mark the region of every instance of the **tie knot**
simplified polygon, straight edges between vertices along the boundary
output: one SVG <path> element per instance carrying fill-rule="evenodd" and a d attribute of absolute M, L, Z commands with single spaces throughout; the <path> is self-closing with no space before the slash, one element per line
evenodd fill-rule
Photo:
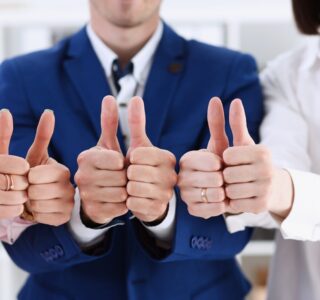
<path fill-rule="evenodd" d="M 113 62 L 112 67 L 112 71 L 114 82 L 118 92 L 120 91 L 120 89 L 119 80 L 129 74 L 132 74 L 133 72 L 134 66 L 132 62 L 130 61 L 123 69 L 121 66 L 118 59 L 115 59 Z"/>

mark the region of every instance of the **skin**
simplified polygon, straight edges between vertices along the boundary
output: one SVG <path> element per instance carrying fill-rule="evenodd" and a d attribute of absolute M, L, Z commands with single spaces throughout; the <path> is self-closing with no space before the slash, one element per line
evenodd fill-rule
<path fill-rule="evenodd" d="M 62 225 L 70 220 L 72 211 L 74 204 L 74 189 L 70 181 L 70 172 L 68 168 L 48 156 L 48 148 L 54 131 L 55 119 L 53 112 L 47 109 L 42 115 L 39 122 L 36 134 L 35 139 L 28 152 L 26 159 L 30 166 L 30 170 L 28 176 L 29 185 L 28 190 L 28 198 L 27 207 L 34 217 L 35 222 L 56 226 Z"/>
<path fill-rule="evenodd" d="M 222 103 L 217 97 L 210 101 L 208 112 L 208 121 L 211 137 L 206 151 L 193 151 L 186 154 L 181 158 L 178 184 L 180 188 L 182 199 L 187 205 L 191 215 L 206 219 L 226 213 L 235 214 L 244 212 L 255 213 L 263 212 L 268 210 L 280 219 L 284 219 L 290 212 L 293 202 L 293 183 L 288 172 L 273 166 L 271 155 L 268 149 L 261 145 L 256 145 L 248 132 L 245 113 L 241 102 L 238 98 L 231 104 L 229 117 L 233 136 L 233 147 L 229 147 L 229 142 L 225 132 L 225 123 Z M 208 188 L 207 192 L 208 204 L 201 199 L 201 188 Z"/>
<path fill-rule="evenodd" d="M 155 31 L 160 20 L 160 15 L 159 15 L 161 0 L 90 0 L 89 3 L 92 27 L 95 32 L 104 42 L 108 46 L 118 55 L 121 65 L 125 66 L 130 60 L 146 43 Z"/>
<path fill-rule="evenodd" d="M 28 163 L 25 159 L 15 156 L 9 155 L 9 146 L 13 130 L 13 121 L 10 112 L 6 110 L 1 110 L 0 113 L 0 219 L 6 219 L 20 216 L 24 209 L 24 203 L 28 200 L 27 195 L 28 181 L 27 177 L 30 167 Z M 4 174 L 11 175 L 14 182 L 14 187 L 13 191 L 5 191 L 7 184 L 7 179 Z"/>
<path fill-rule="evenodd" d="M 177 180 L 177 176 L 175 172 L 175 165 L 176 161 L 174 155 L 167 151 L 154 147 L 145 133 L 145 125 L 146 121 L 143 100 L 137 96 L 130 100 L 128 111 L 129 124 L 131 135 L 131 144 L 126 157 L 122 154 L 117 137 L 118 123 L 118 113 L 116 100 L 110 96 L 106 96 L 102 103 L 101 122 L 101 136 L 97 146 L 80 154 L 78 160 L 79 169 L 76 174 L 75 179 L 79 188 L 83 211 L 88 219 L 98 224 L 106 224 L 113 219 L 126 213 L 130 210 L 139 220 L 146 222 L 160 221 L 165 217 L 169 201 L 173 195 L 173 189 Z"/>
<path fill-rule="evenodd" d="M 139 98 L 132 98 L 128 110 L 131 135 L 131 146 L 125 157 L 121 151 L 116 135 L 118 128 L 118 115 L 116 102 L 113 97 L 106 97 L 102 103 L 101 122 L 102 133 L 97 146 L 80 154 L 78 158 L 78 171 L 75 177 L 79 189 L 83 211 L 86 218 L 98 224 L 106 224 L 113 219 L 126 213 L 130 210 L 139 220 L 147 222 L 160 221 L 165 217 L 169 201 L 173 195 L 173 189 L 177 180 L 177 176 L 174 169 L 176 161 L 174 155 L 165 150 L 153 147 L 145 132 L 145 115 L 143 101 Z M 159 15 L 161 0 L 90 0 L 91 25 L 96 34 L 103 40 L 106 45 L 116 53 L 122 66 L 126 65 L 134 55 L 138 53 L 155 31 L 160 21 Z"/>
<path fill-rule="evenodd" d="M 38 223 L 56 226 L 61 225 L 69 221 L 73 207 L 74 188 L 70 182 L 70 172 L 66 167 L 58 163 L 48 155 L 48 147 L 53 134 L 55 120 L 53 112 L 47 110 L 43 113 L 39 122 L 34 142 L 28 152 L 26 159 L 8 155 L 8 150 L 13 130 L 13 120 L 9 111 L 5 110 L 0 112 L 0 128 L 2 129 L 0 133 L 1 146 L 0 165 L 0 189 L 1 217 L 6 218 L 18 217 L 22 214 L 26 206 L 28 210 L 33 216 L 33 220 Z M 14 186 L 13 191 L 5 191 L 5 183 L 6 177 L 2 174 L 8 174 L 12 175 Z"/>

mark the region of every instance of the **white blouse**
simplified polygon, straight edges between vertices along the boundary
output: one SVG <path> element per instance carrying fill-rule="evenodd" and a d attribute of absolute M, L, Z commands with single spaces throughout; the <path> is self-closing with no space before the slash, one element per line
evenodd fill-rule
<path fill-rule="evenodd" d="M 294 183 L 295 195 L 293 207 L 289 216 L 280 226 L 282 236 L 278 235 L 277 240 L 277 249 L 273 259 L 269 280 L 269 300 L 276 300 L 316 300 L 320 299 L 320 243 L 315 241 L 320 241 L 320 175 L 320 124 L 320 40 L 317 38 L 303 47 L 282 56 L 271 63 L 261 76 L 266 102 L 266 116 L 261 128 L 262 143 L 268 146 L 272 152 L 274 161 L 280 167 L 289 168 Z"/>
<path fill-rule="evenodd" d="M 244 214 L 226 220 L 230 231 L 235 232 L 241 230 L 247 226 L 258 226 L 268 228 L 279 227 L 281 234 L 277 234 L 277 245 L 276 252 L 273 258 L 269 280 L 269 300 L 320 300 L 320 242 L 320 213 L 320 162 L 320 38 L 311 40 L 304 46 L 281 56 L 272 62 L 262 74 L 261 79 L 264 91 L 266 110 L 266 115 L 261 128 L 261 134 L 262 144 L 266 145 L 272 152 L 274 162 L 277 166 L 285 168 L 290 172 L 294 185 L 294 204 L 289 216 L 280 224 L 276 224 L 272 218 L 265 213 L 260 215 Z"/>

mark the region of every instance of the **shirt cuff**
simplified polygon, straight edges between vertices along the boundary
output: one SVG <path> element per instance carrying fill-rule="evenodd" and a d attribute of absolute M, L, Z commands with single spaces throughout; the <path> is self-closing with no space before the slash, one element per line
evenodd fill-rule
<path fill-rule="evenodd" d="M 227 215 L 229 216 L 224 215 L 225 220 L 228 231 L 232 234 L 240 231 L 244 231 L 247 227 L 259 227 L 267 229 L 271 229 L 278 228 L 279 226 L 277 222 L 276 222 L 269 212 L 265 212 L 257 214 L 248 213 L 244 213 L 237 215 Z"/>
<path fill-rule="evenodd" d="M 105 233 L 111 228 L 123 224 L 121 223 L 114 224 L 107 227 L 100 229 L 92 229 L 85 226 L 82 222 L 80 215 L 80 210 L 81 202 L 79 190 L 80 189 L 76 188 L 75 203 L 71 218 L 68 224 L 69 230 L 76 241 L 81 247 L 89 247 L 95 244 L 100 242 L 104 237 Z"/>
<path fill-rule="evenodd" d="M 172 198 L 169 203 L 169 206 L 167 214 L 165 218 L 159 225 L 153 226 L 148 226 L 142 222 L 143 225 L 151 235 L 155 238 L 156 238 L 157 242 L 165 248 L 171 248 L 175 225 L 176 205 L 176 197 L 175 192 Z"/>
<path fill-rule="evenodd" d="M 320 176 L 315 174 L 293 170 L 288 170 L 292 178 L 294 189 L 294 199 L 292 208 L 287 218 L 282 223 L 280 227 L 281 232 L 284 239 L 291 239 L 303 241 L 320 241 Z"/>
<path fill-rule="evenodd" d="M 35 223 L 28 221 L 22 219 L 18 217 L 10 219 L 0 220 L 0 240 L 9 244 L 13 244 L 20 236 L 26 229 L 33 225 L 35 225 Z"/>

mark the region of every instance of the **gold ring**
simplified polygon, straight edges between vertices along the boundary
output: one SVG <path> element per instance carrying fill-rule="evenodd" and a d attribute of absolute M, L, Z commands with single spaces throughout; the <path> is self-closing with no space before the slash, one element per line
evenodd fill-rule
<path fill-rule="evenodd" d="M 209 202 L 207 196 L 207 188 L 202 188 L 201 191 L 201 198 L 202 202 L 207 203 Z"/>
<path fill-rule="evenodd" d="M 6 186 L 5 191 L 10 191 L 14 189 L 14 184 L 12 176 L 7 174 L 4 174 L 4 175 L 6 179 Z"/>

